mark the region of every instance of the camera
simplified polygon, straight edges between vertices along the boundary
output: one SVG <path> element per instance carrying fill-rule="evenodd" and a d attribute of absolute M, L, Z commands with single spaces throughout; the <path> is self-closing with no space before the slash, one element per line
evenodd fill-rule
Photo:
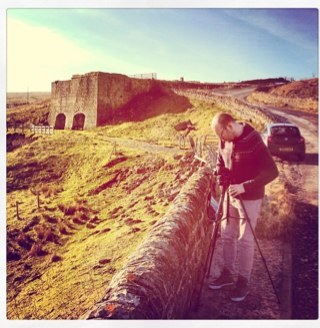
<path fill-rule="evenodd" d="M 217 169 L 214 171 L 214 175 L 217 176 L 217 181 L 218 185 L 223 187 L 224 188 L 228 188 L 231 183 L 232 178 L 231 175 L 231 171 L 228 169 L 224 167 L 220 167 L 222 168 Z"/>

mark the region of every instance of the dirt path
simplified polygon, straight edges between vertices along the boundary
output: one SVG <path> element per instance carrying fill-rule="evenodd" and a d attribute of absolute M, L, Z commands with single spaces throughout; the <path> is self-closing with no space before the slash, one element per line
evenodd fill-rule
<path fill-rule="evenodd" d="M 131 148 L 138 149 L 146 152 L 155 153 L 163 152 L 167 153 L 176 154 L 183 154 L 185 151 L 176 147 L 167 147 L 149 143 L 147 142 L 140 141 L 127 139 L 112 137 L 107 137 L 107 140 L 111 142 L 116 142 L 118 146 L 119 145 L 122 145 L 126 147 Z"/>

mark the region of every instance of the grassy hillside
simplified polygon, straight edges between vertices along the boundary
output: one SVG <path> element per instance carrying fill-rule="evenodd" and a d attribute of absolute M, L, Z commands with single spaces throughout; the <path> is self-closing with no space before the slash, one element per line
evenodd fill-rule
<path fill-rule="evenodd" d="M 28 132 L 24 133 L 23 141 L 12 151 L 7 153 L 7 201 L 8 307 L 8 318 L 76 318 L 101 297 L 109 280 L 146 235 L 154 223 L 165 213 L 182 186 L 196 168 L 191 164 L 192 158 L 177 148 L 177 133 L 173 128 L 176 123 L 189 118 L 199 125 L 199 130 L 192 133 L 201 134 L 210 132 L 209 127 L 212 116 L 217 109 L 196 104 L 185 113 L 162 115 L 140 122 L 131 122 L 84 131 L 55 131 L 53 135 L 32 135 Z M 167 149 L 150 147 L 137 143 L 129 148 L 118 143 L 116 148 L 117 154 L 112 154 L 114 144 L 107 138 L 112 136 L 124 139 L 141 140 L 157 144 L 171 146 Z M 28 116 L 28 111 L 37 110 L 37 105 L 32 109 L 22 106 L 14 110 L 21 120 Z M 41 203 L 38 209 L 38 195 Z M 17 201 L 19 214 L 17 218 Z"/>
<path fill-rule="evenodd" d="M 270 90 L 270 94 L 280 96 L 286 97 L 305 98 L 310 98 L 316 100 L 318 100 L 318 79 L 314 79 L 294 81 L 287 84 L 275 87 Z"/>
<path fill-rule="evenodd" d="M 32 135 L 28 132 L 21 133 L 20 140 L 13 149 L 7 153 L 7 297 L 8 319 L 60 319 L 77 318 L 102 296 L 110 279 L 147 235 L 151 227 L 167 210 L 185 182 L 198 166 L 191 154 L 177 148 L 177 133 L 174 128 L 177 123 L 189 119 L 197 125 L 197 130 L 191 132 L 194 138 L 210 134 L 210 124 L 212 117 L 219 109 L 211 104 L 191 100 L 191 107 L 182 113 L 166 113 L 140 122 L 130 122 L 83 131 L 58 130 L 52 135 Z M 276 236 L 286 223 L 290 206 L 279 210 L 276 205 L 279 200 L 277 196 L 279 192 L 285 205 L 285 191 L 281 181 L 272 187 L 268 201 L 265 205 L 266 213 L 260 234 Z M 28 117 L 28 112 L 35 109 L 23 107 L 15 109 L 18 116 Z M 116 152 L 110 137 L 118 138 Z M 277 215 L 272 212 L 277 209 Z"/>
<path fill-rule="evenodd" d="M 7 125 L 11 126 L 16 123 L 17 124 L 23 124 L 26 126 L 31 124 L 40 125 L 48 125 L 48 117 L 50 109 L 50 99 L 45 100 L 41 100 L 32 104 L 25 104 L 13 107 L 14 108 L 7 109 Z"/>
<path fill-rule="evenodd" d="M 173 157 L 165 154 L 157 156 L 124 148 L 119 146 L 117 156 L 110 157 L 113 145 L 104 140 L 103 134 L 94 132 L 76 133 L 64 130 L 51 136 L 40 136 L 34 141 L 8 154 L 7 159 L 8 168 L 7 183 L 9 192 L 7 198 L 8 256 L 8 299 L 11 318 L 20 317 L 76 317 L 100 295 L 113 273 L 117 270 L 150 228 L 165 211 L 173 194 L 179 191 L 175 185 L 180 181 L 176 176 L 177 170 Z M 34 307 L 29 307 L 30 295 L 34 301 Z M 19 216 L 17 219 L 16 206 L 19 201 Z M 38 191 L 41 204 L 39 209 L 37 202 Z"/>

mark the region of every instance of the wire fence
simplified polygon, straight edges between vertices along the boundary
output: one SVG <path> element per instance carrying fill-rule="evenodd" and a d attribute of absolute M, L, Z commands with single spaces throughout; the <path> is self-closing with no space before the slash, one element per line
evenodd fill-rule
<path fill-rule="evenodd" d="M 21 123 L 14 122 L 12 123 L 7 123 L 7 124 L 6 128 L 7 132 L 13 131 L 15 132 L 20 131 L 23 133 L 29 130 L 29 131 L 33 133 L 44 134 L 53 134 L 54 132 L 54 128 L 53 126 L 45 125 L 37 125 Z"/>
<path fill-rule="evenodd" d="M 157 79 L 157 73 L 147 73 L 143 74 L 138 74 L 130 75 L 128 76 L 132 78 L 145 79 Z"/>

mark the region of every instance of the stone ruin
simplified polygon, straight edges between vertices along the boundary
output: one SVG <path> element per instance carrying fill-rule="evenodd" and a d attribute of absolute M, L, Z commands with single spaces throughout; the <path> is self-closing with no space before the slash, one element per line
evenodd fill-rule
<path fill-rule="evenodd" d="M 111 123 L 117 112 L 134 98 L 142 94 L 148 93 L 157 82 L 151 79 L 142 79 L 130 78 L 125 75 L 100 72 L 93 72 L 82 75 L 73 75 L 71 80 L 61 81 L 56 81 L 52 83 L 51 99 L 51 108 L 49 116 L 49 123 L 56 129 L 66 129 L 80 130 L 102 126 L 108 123 Z"/>

